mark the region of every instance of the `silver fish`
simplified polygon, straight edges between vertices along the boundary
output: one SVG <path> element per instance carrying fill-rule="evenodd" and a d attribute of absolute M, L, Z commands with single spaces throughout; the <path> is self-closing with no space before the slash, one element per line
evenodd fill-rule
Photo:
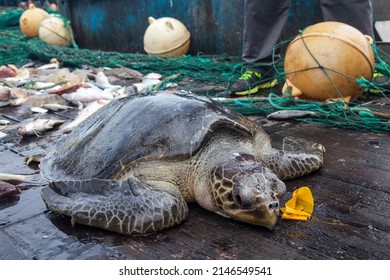
<path fill-rule="evenodd" d="M 313 111 L 309 111 L 293 110 L 280 110 L 282 111 L 277 111 L 268 115 L 267 116 L 268 119 L 273 120 L 284 120 L 302 117 L 309 116 L 318 116 L 318 113 Z"/>
<path fill-rule="evenodd" d="M 62 97 L 67 100 L 71 102 L 77 103 L 79 101 L 83 103 L 86 103 L 94 101 L 101 99 L 110 100 L 114 99 L 113 98 L 112 94 L 103 91 L 99 89 L 91 88 L 79 88 L 77 91 L 69 94 L 63 94 Z"/>
<path fill-rule="evenodd" d="M 162 79 L 162 75 L 161 74 L 152 72 L 153 73 L 149 73 L 142 78 L 145 79 L 149 79 L 160 80 Z"/>
<path fill-rule="evenodd" d="M 49 64 L 45 64 L 36 68 L 36 69 L 40 70 L 57 69 L 60 67 L 59 62 L 57 60 L 53 60 L 52 62 L 51 60 Z"/>
<path fill-rule="evenodd" d="M 43 114 L 48 112 L 48 110 L 40 107 L 30 107 L 30 110 L 35 113 L 39 113 Z"/>
<path fill-rule="evenodd" d="M 34 177 L 31 175 L 26 175 L 14 174 L 4 173 L 0 173 L 0 181 L 9 182 L 28 182 Z"/>
<path fill-rule="evenodd" d="M 0 125 L 9 125 L 10 123 L 10 121 L 2 119 L 0 119 Z"/>
<path fill-rule="evenodd" d="M 95 82 L 98 84 L 109 86 L 111 85 L 109 81 L 107 76 L 101 71 L 97 73 L 95 78 Z"/>
<path fill-rule="evenodd" d="M 72 122 L 68 123 L 63 127 L 61 128 L 59 132 L 66 132 L 70 131 L 76 126 L 87 118 L 95 112 L 110 102 L 109 100 L 96 100 L 98 101 L 91 102 L 84 108 L 80 111 L 76 117 Z"/>
<path fill-rule="evenodd" d="M 47 109 L 53 111 L 65 110 L 69 109 L 73 109 L 73 107 L 69 106 L 56 103 L 48 103 L 50 104 L 46 104 L 42 105 L 42 108 Z"/>
<path fill-rule="evenodd" d="M 61 124 L 65 122 L 64 120 L 46 119 L 36 119 L 31 122 L 19 127 L 18 130 L 19 135 L 24 136 L 35 135 L 40 136 L 40 133 L 51 129 L 55 126 Z"/>

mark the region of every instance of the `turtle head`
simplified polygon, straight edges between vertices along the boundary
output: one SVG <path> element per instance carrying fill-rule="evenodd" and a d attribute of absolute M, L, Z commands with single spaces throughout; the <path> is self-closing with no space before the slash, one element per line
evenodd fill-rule
<path fill-rule="evenodd" d="M 279 213 L 279 201 L 284 195 L 286 191 L 285 184 L 268 168 L 263 164 L 255 159 L 252 155 L 242 154 L 234 154 L 230 159 L 214 169 L 211 178 L 211 190 L 213 202 L 218 209 L 219 214 L 230 217 L 236 220 L 252 224 L 264 226 L 271 230 L 275 227 Z"/>

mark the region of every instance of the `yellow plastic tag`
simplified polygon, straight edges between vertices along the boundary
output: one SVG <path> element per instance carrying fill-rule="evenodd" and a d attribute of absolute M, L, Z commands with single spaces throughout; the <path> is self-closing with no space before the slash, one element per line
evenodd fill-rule
<path fill-rule="evenodd" d="M 292 194 L 292 198 L 286 202 L 285 207 L 281 208 L 282 214 L 282 219 L 302 220 L 304 221 L 308 219 L 312 216 L 314 208 L 314 200 L 311 191 L 306 185 L 295 190 Z"/>

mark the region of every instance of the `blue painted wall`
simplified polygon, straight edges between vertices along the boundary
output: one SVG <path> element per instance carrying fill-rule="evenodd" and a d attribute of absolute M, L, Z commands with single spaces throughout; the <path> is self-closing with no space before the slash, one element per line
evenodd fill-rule
<path fill-rule="evenodd" d="M 14 6 L 18 5 L 18 1 L 16 0 L 0 0 L 0 6 Z"/>
<path fill-rule="evenodd" d="M 61 0 L 59 3 L 60 11 L 71 20 L 75 35 L 76 41 L 80 47 L 95 49 L 125 52 L 139 52 L 144 53 L 143 46 L 143 37 L 148 24 L 148 16 L 156 18 L 168 16 L 180 20 L 189 30 L 191 34 L 191 42 L 190 53 L 222 54 L 237 55 L 241 54 L 242 44 L 243 0 L 103 0 Z M 302 28 L 322 20 L 319 8 L 318 1 L 298 0 L 292 0 L 285 37 L 287 39 L 295 35 Z M 374 8 L 379 7 L 374 14 L 382 19 L 387 16 L 390 9 L 390 0 L 373 0 Z"/>

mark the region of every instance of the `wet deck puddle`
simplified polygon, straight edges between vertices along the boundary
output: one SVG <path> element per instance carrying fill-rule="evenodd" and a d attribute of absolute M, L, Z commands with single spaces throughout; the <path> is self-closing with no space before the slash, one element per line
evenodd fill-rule
<path fill-rule="evenodd" d="M 19 200 L 13 200 L 3 201 L 0 205 L 0 224 L 1 228 L 0 235 L 6 235 L 6 240 L 14 244 L 3 244 L 5 248 L 9 247 L 9 251 L 4 252 L 0 254 L 2 259 L 16 258 L 31 259 L 93 259 L 102 258 L 107 259 L 120 257 L 121 254 L 103 244 L 99 235 L 103 234 L 99 230 L 89 229 L 87 230 L 80 226 L 76 229 L 72 227 L 69 219 L 51 212 L 47 210 L 40 196 L 40 191 L 42 187 L 34 187 L 30 189 L 22 191 Z"/>

